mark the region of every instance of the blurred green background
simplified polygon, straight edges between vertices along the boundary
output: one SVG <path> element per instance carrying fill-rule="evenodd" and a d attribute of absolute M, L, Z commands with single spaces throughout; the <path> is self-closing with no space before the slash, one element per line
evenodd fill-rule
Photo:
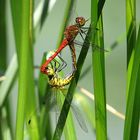
<path fill-rule="evenodd" d="M 127 55 L 126 48 L 125 31 L 126 33 L 125 24 L 125 1 L 117 0 L 119 1 L 106 1 L 103 11 L 104 29 L 104 33 L 105 49 L 108 49 L 117 39 L 121 40 L 113 51 L 110 51 L 107 55 L 105 60 L 106 76 L 106 91 L 107 103 L 112 106 L 117 110 L 124 114 L 126 105 L 126 81 L 127 77 L 126 72 L 127 65 L 126 64 L 126 59 Z M 46 51 L 54 50 L 56 48 L 57 40 L 59 35 L 60 27 L 64 15 L 65 5 L 66 0 L 57 0 L 53 8 L 48 15 L 47 19 L 44 24 L 43 28 L 39 32 L 39 26 L 36 32 L 36 40 L 34 48 L 35 49 L 34 58 L 35 65 L 40 65 L 43 53 Z M 108 112 L 107 116 L 108 136 L 109 140 L 122 140 L 123 138 L 124 121 Z M 7 22 L 8 47 L 8 59 L 7 63 L 9 63 L 15 51 L 15 47 L 13 31 L 11 17 L 10 4 L 7 0 L 7 14 L 6 18 Z M 74 23 L 74 18 L 78 16 L 82 16 L 86 18 L 90 18 L 90 0 L 78 0 L 73 10 L 73 16 L 69 24 Z M 17 83 L 12 90 L 12 93 L 9 98 L 11 101 L 11 108 L 13 116 L 13 127 L 15 131 L 16 108 L 17 94 Z M 90 71 L 79 83 L 80 86 L 83 87 L 92 93 L 93 86 L 92 81 L 92 68 Z M 92 134 L 90 126 L 88 124 L 88 133 L 84 133 L 77 124 L 78 135 L 78 139 L 82 140 L 89 139 L 96 139 L 94 135 Z M 70 56 L 68 49 L 65 49 L 62 54 L 68 63 L 68 65 L 71 65 L 71 59 L 68 55 Z M 87 68 L 91 63 L 91 53 L 89 52 L 88 56 L 84 65 L 83 70 Z M 35 72 L 36 79 L 38 77 L 39 71 L 38 68 Z M 35 7 L 39 6 L 38 5 L 39 1 L 36 0 Z M 140 21 L 140 17 L 138 13 L 137 17 L 137 21 Z M 80 51 L 80 47 L 76 48 L 78 54 Z M 140 1 L 138 1 L 137 7 L 140 7 Z M 70 67 L 65 71 L 69 71 Z M 139 8 L 136 9 L 139 10 Z M 140 140 L 140 135 L 139 138 Z"/>

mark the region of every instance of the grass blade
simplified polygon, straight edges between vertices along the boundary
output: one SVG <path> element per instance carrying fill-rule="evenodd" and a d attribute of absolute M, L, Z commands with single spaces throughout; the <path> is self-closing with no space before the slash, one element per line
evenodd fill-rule
<path fill-rule="evenodd" d="M 132 52 L 136 43 L 136 0 L 126 0 L 126 23 L 127 39 L 127 64 L 128 66 L 132 53 Z"/>
<path fill-rule="evenodd" d="M 0 50 L 0 72 L 3 73 L 4 73 L 4 72 L 6 68 L 6 64 L 7 56 L 6 58 L 7 54 L 6 52 L 7 50 L 7 45 L 6 30 L 6 23 L 5 25 L 6 21 L 6 2 L 5 0 L 1 0 L 0 3 L 0 21 L 1 19 L 0 26 L 0 41 L 1 45 Z"/>
<path fill-rule="evenodd" d="M 134 0 L 126 0 L 126 23 L 127 39 L 127 64 L 128 68 L 127 75 L 127 90 L 129 90 L 130 79 L 131 74 L 130 74 L 132 70 L 133 61 L 134 57 L 134 50 L 136 43 L 136 1 Z"/>
<path fill-rule="evenodd" d="M 18 60 L 19 68 L 19 85 L 18 104 L 17 110 L 16 129 L 15 140 L 21 140 L 23 139 L 24 125 L 25 117 L 27 117 L 35 107 L 35 99 L 34 88 L 33 69 L 33 65 L 32 38 L 32 15 L 33 5 L 32 0 L 20 0 L 22 1 L 15 0 L 11 0 L 11 6 L 13 18 L 13 22 L 15 34 L 15 38 L 17 51 Z M 39 139 L 38 130 L 37 128 L 35 132 L 34 131 L 34 135 L 32 132 L 32 137 L 34 140 Z M 36 123 L 38 122 L 36 121 L 35 121 Z M 27 116 L 24 115 L 26 114 Z"/>
<path fill-rule="evenodd" d="M 104 59 L 104 53 L 102 53 L 98 51 L 94 50 L 92 54 L 93 70 L 94 87 L 95 99 L 95 112 L 96 130 L 96 136 L 97 140 L 105 140 L 107 139 L 107 135 L 106 112 L 106 105 L 105 88 L 105 76 Z M 96 45 L 97 44 L 99 46 L 104 47 L 103 40 L 103 27 L 102 18 L 100 18 L 98 24 L 97 29 L 98 27 L 100 31 L 98 31 L 96 35 L 93 35 L 93 42 L 94 40 Z M 97 13 L 95 11 L 97 3 L 97 1 L 93 1 L 91 11 L 92 16 L 91 17 L 91 18 L 93 22 L 96 18 L 97 20 Z M 93 26 L 94 28 L 94 25 Z"/>
<path fill-rule="evenodd" d="M 139 29 L 137 40 L 134 56 L 134 57 L 131 74 L 130 77 L 131 77 L 129 87 L 128 96 L 126 112 L 126 117 L 124 131 L 124 140 L 129 140 L 134 139 L 132 140 L 137 140 L 138 132 L 139 123 L 140 113 L 140 108 L 139 110 L 140 102 L 140 89 L 139 85 L 140 79 L 140 47 L 140 26 Z"/>
<path fill-rule="evenodd" d="M 97 51 L 93 52 L 93 73 L 94 85 L 95 89 L 94 87 L 95 97 L 95 111 L 96 127 L 96 136 L 97 140 L 104 140 L 102 139 L 106 140 L 107 138 L 107 127 L 106 120 L 107 122 L 106 117 L 106 105 L 105 88 L 105 82 L 104 78 L 105 80 L 104 63 L 104 58 L 103 54 L 100 54 L 100 52 L 95 52 Z M 100 38 L 100 34 L 97 35 L 98 41 Z"/>
<path fill-rule="evenodd" d="M 39 75 L 38 87 L 38 91 L 40 100 L 41 111 L 40 112 L 41 116 L 40 114 L 40 136 L 42 140 L 45 136 L 45 134 L 47 139 L 51 139 L 52 137 L 52 136 L 50 121 L 51 123 L 50 118 L 48 107 L 46 110 L 46 106 L 43 105 L 42 107 L 42 100 L 44 100 L 44 99 L 47 95 L 47 93 L 49 93 L 48 81 L 47 76 L 41 73 Z M 44 53 L 42 61 L 42 65 L 44 63 L 46 59 L 46 55 L 48 54 Z"/>

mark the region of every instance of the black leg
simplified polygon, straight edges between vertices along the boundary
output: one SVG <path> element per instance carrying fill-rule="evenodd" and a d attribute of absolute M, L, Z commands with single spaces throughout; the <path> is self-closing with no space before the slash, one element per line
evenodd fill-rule
<path fill-rule="evenodd" d="M 58 56 L 62 62 L 62 64 L 57 70 L 57 72 L 59 72 L 67 66 L 67 64 L 64 60 L 59 54 Z"/>
<path fill-rule="evenodd" d="M 54 71 L 56 72 L 61 66 L 59 62 L 55 59 L 53 59 L 54 63 Z M 58 67 L 55 65 L 58 64 Z"/>
<path fill-rule="evenodd" d="M 82 37 L 83 41 L 85 40 L 82 34 L 82 33 L 81 29 L 79 32 L 81 37 Z"/>

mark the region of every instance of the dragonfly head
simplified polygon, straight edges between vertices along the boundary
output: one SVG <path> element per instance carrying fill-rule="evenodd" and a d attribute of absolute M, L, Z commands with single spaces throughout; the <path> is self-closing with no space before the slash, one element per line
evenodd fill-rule
<path fill-rule="evenodd" d="M 52 77 L 53 76 L 55 75 L 55 72 L 53 68 L 49 67 L 50 66 L 45 67 L 42 65 L 40 69 L 41 72 L 47 75 Z"/>
<path fill-rule="evenodd" d="M 82 26 L 84 26 L 87 21 L 87 19 L 86 21 L 84 17 L 77 17 L 75 20 L 76 24 L 81 27 Z"/>

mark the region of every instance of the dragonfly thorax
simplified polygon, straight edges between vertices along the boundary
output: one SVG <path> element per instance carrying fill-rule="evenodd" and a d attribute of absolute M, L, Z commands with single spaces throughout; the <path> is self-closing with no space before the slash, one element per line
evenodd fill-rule
<path fill-rule="evenodd" d="M 64 33 L 65 37 L 68 41 L 68 42 L 72 42 L 75 38 L 79 32 L 79 27 L 78 27 L 75 25 L 70 25 L 72 26 L 68 26 L 65 31 Z"/>

